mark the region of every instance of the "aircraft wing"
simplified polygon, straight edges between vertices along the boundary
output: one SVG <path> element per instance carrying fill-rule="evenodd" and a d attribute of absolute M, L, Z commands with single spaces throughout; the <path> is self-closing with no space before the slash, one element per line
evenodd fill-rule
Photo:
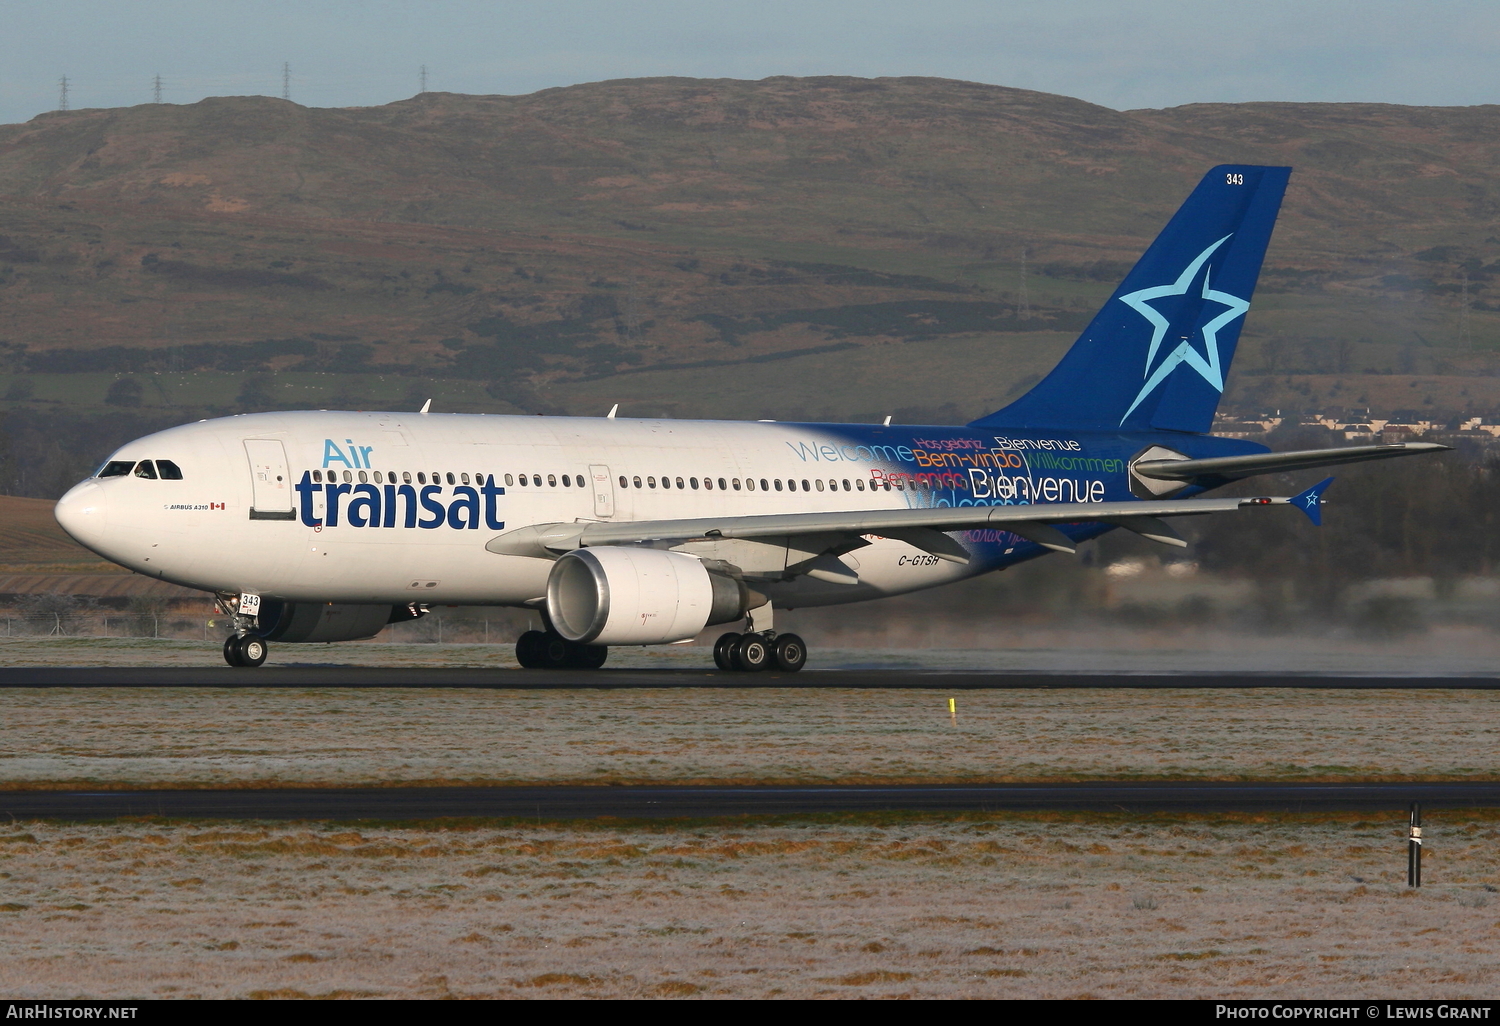
<path fill-rule="evenodd" d="M 1453 447 L 1435 443 L 1414 442 L 1339 448 L 1266 453 L 1201 459 L 1161 459 L 1136 462 L 1132 468 L 1137 475 L 1165 481 L 1192 481 L 1204 478 L 1214 478 L 1219 482 L 1235 480 L 1259 474 L 1316 468 L 1449 450 Z"/>
<path fill-rule="evenodd" d="M 492 539 L 485 547 L 495 553 L 549 557 L 585 546 L 668 542 L 687 551 L 728 541 L 773 540 L 815 555 L 841 548 L 846 552 L 862 544 L 858 536 L 872 534 L 904 540 L 938 557 L 958 562 L 968 562 L 968 553 L 944 532 L 990 527 L 1006 530 L 1055 551 L 1074 552 L 1074 542 L 1052 524 L 1107 521 L 1168 545 L 1186 545 L 1160 518 L 1204 514 L 1264 506 L 1293 504 L 1296 500 L 1284 497 L 1252 497 L 1148 501 L 952 507 L 714 517 L 617 523 L 591 522 L 527 526 Z"/>

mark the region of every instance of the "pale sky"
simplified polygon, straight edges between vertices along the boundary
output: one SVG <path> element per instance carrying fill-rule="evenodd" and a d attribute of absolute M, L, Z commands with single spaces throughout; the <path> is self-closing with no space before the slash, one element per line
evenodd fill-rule
<path fill-rule="evenodd" d="M 291 99 L 312 106 L 371 106 L 413 95 L 425 63 L 429 90 L 514 94 L 602 79 L 670 75 L 756 79 L 774 75 L 940 76 L 1072 95 L 1117 109 L 1219 101 L 1283 100 L 1465 105 L 1500 102 L 1500 4 L 1492 0 L 1066 0 L 613 0 L 554 0 L 518 3 L 501 0 L 155 0 L 125 4 L 114 0 L 0 0 L 0 124 L 22 121 L 58 105 L 58 79 L 67 75 L 73 109 L 148 103 L 154 75 L 162 75 L 165 102 L 190 103 L 209 95 L 280 94 L 282 62 L 291 63 Z"/>

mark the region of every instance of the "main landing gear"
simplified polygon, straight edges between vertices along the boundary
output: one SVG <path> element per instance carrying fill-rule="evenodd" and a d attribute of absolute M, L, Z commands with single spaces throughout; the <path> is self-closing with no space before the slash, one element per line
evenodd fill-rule
<path fill-rule="evenodd" d="M 719 638 L 714 647 L 714 659 L 717 666 L 724 671 L 754 672 L 771 669 L 787 672 L 798 672 L 806 662 L 806 645 L 796 634 L 777 634 L 769 631 L 761 633 L 726 633 Z"/>
<path fill-rule="evenodd" d="M 223 647 L 223 653 L 226 663 L 233 667 L 260 667 L 266 660 L 269 648 L 265 640 L 254 635 L 230 635 L 226 640 Z"/>
<path fill-rule="evenodd" d="M 605 663 L 608 653 L 608 646 L 581 644 L 567 641 L 555 632 L 530 630 L 522 634 L 516 645 L 516 658 L 523 668 L 564 669 L 598 669 Z"/>

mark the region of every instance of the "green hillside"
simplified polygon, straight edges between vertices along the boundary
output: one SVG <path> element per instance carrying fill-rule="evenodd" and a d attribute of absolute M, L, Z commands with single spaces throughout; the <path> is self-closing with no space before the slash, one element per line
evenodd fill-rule
<path fill-rule="evenodd" d="M 1444 412 L 1500 410 L 1500 300 L 1491 294 L 1500 260 L 1500 107 L 1420 108 L 1350 104 L 1245 104 L 1118 112 L 1062 96 L 938 79 L 774 78 L 761 81 L 650 79 L 598 83 L 514 97 L 429 94 L 377 108 L 311 109 L 263 96 L 51 113 L 0 129 L 0 400 L 8 414 L 10 490 L 41 495 L 126 432 L 193 416 L 286 406 L 410 406 L 431 395 L 446 409 L 594 413 L 617 401 L 647 415 L 962 420 L 991 410 L 1045 371 L 1207 167 L 1229 161 L 1288 163 L 1297 168 L 1227 395 L 1230 406 L 1389 405 Z"/>

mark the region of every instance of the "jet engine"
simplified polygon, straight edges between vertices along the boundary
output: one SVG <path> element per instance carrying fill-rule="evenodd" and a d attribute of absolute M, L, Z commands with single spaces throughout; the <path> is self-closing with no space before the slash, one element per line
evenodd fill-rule
<path fill-rule="evenodd" d="M 701 560 L 676 552 L 632 546 L 608 546 L 575 550 L 557 560 L 548 579 L 547 608 L 553 627 L 565 640 L 586 644 L 609 645 L 617 644 L 640 645 L 682 642 L 697 635 L 705 626 L 737 621 L 744 616 L 752 595 L 741 581 L 706 569 Z"/>
<path fill-rule="evenodd" d="M 388 624 L 421 616 L 421 611 L 405 606 L 291 602 L 286 603 L 267 600 L 262 603 L 254 633 L 265 640 L 289 643 L 315 643 L 357 640 L 373 637 Z"/>

